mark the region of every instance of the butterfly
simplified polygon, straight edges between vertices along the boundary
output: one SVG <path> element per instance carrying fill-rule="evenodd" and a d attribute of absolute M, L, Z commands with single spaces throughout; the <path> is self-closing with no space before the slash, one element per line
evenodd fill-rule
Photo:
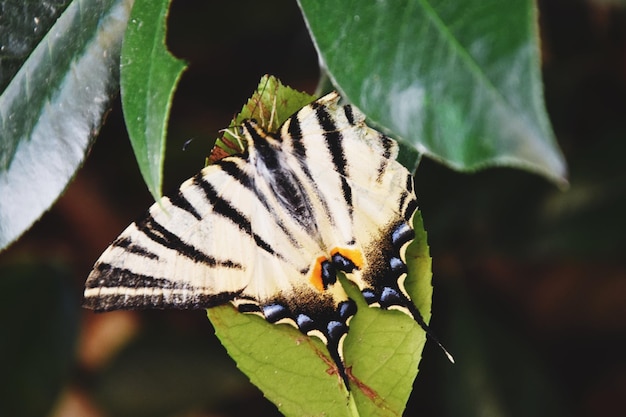
<path fill-rule="evenodd" d="M 394 140 L 366 125 L 364 114 L 351 105 L 341 105 L 339 93 L 332 92 L 303 107 L 283 123 L 275 134 L 267 132 L 253 119 L 242 121 L 241 136 L 248 143 L 244 153 L 219 159 L 182 184 L 178 191 L 154 204 L 142 219 L 131 224 L 101 255 L 85 283 L 84 306 L 99 311 L 154 308 L 203 309 L 231 302 L 240 312 L 260 315 L 271 323 L 288 322 L 305 334 L 318 337 L 324 342 L 347 388 L 349 381 L 342 352 L 342 344 L 349 330 L 348 322 L 356 312 L 356 305 L 347 295 L 336 276 L 340 272 L 357 285 L 368 304 L 385 309 L 398 309 L 410 316 L 431 336 L 431 332 L 404 287 L 407 270 L 405 259 L 407 247 L 414 237 L 412 220 L 417 208 L 413 175 L 397 161 L 398 145 Z"/>

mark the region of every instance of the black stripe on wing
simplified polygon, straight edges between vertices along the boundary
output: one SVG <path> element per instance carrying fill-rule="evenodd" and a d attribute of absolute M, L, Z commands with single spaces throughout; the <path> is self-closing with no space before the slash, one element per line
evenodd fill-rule
<path fill-rule="evenodd" d="M 193 184 L 197 186 L 203 191 L 206 198 L 213 208 L 213 212 L 229 220 L 234 224 L 238 226 L 239 230 L 252 237 L 258 247 L 270 254 L 283 259 L 281 255 L 275 252 L 271 246 L 261 237 L 252 231 L 252 226 L 250 220 L 234 207 L 227 201 L 219 196 L 215 188 L 200 174 L 193 177 Z"/>
<path fill-rule="evenodd" d="M 383 153 L 380 164 L 377 170 L 378 174 L 376 181 L 380 183 L 384 174 L 388 167 L 391 162 L 391 158 L 392 150 L 394 146 L 394 141 L 388 137 L 380 133 L 379 139 L 383 148 Z"/>
<path fill-rule="evenodd" d="M 196 262 L 200 262 L 208 266 L 213 267 L 217 266 L 242 269 L 241 265 L 230 260 L 218 260 L 214 257 L 189 244 L 157 222 L 150 214 L 146 218 L 136 223 L 137 229 L 148 238 L 164 247 L 175 251 L 181 255 L 190 259 Z"/>
<path fill-rule="evenodd" d="M 113 246 L 123 248 L 127 252 L 132 253 L 139 256 L 150 259 L 159 259 L 158 255 L 139 245 L 134 242 L 128 237 L 120 236 L 110 245 Z"/>
<path fill-rule="evenodd" d="M 107 263 L 97 263 L 94 267 L 94 272 L 97 272 L 98 279 L 90 279 L 86 284 L 86 289 L 95 288 L 115 288 L 119 287 L 139 289 L 142 288 L 165 289 L 190 289 L 195 288 L 187 282 L 178 282 L 163 278 L 156 278 L 152 276 L 136 273 L 126 268 L 119 268 Z"/>
<path fill-rule="evenodd" d="M 299 158 L 301 160 L 306 160 L 306 149 L 303 143 L 300 139 L 302 138 L 302 132 L 301 128 L 300 123 L 296 114 L 289 119 L 286 123 L 289 123 L 287 127 L 287 132 L 289 136 L 292 140 L 292 145 L 294 152 Z M 303 169 L 308 177 L 311 178 L 311 176 L 307 166 L 305 165 Z"/>
<path fill-rule="evenodd" d="M 196 210 L 182 193 L 183 192 L 179 190 L 174 196 L 169 197 L 169 201 L 175 206 L 189 213 L 198 220 L 202 219 L 201 215 Z"/>
<path fill-rule="evenodd" d="M 348 183 L 346 168 L 347 162 L 342 143 L 343 138 L 341 132 L 337 128 L 331 117 L 326 107 L 319 105 L 314 106 L 317 120 L 322 128 L 327 148 L 331 154 L 333 163 L 340 177 L 342 194 L 349 209 L 350 216 L 352 216 L 353 211 L 352 190 Z"/>
<path fill-rule="evenodd" d="M 310 162 L 307 155 L 307 149 L 304 144 L 300 121 L 297 113 L 285 122 L 288 128 L 280 130 L 283 146 L 290 144 L 292 151 L 297 157 L 300 168 L 308 181 L 316 189 L 317 185 L 309 169 L 308 165 Z M 330 214 L 330 210 L 325 199 L 323 198 L 317 192 L 318 199 L 322 205 L 324 211 L 327 215 L 332 224 L 334 220 Z"/>
<path fill-rule="evenodd" d="M 277 139 L 263 130 L 251 121 L 243 121 L 247 135 L 251 140 L 255 152 L 255 159 L 250 161 L 257 168 L 258 178 L 265 182 L 271 189 L 277 201 L 293 220 L 297 221 L 304 230 L 316 230 L 315 216 L 311 209 L 312 205 L 299 177 L 284 163 L 286 159 L 284 152 L 284 138 Z"/>
<path fill-rule="evenodd" d="M 403 216 L 406 221 L 410 221 L 413 214 L 417 209 L 418 205 L 416 197 L 414 193 L 414 180 L 413 176 L 407 173 L 406 188 L 407 189 L 403 190 L 398 201 L 398 206 L 400 210 L 403 214 Z"/>
<path fill-rule="evenodd" d="M 409 193 L 413 193 L 415 188 L 415 184 L 414 182 L 415 180 L 413 176 L 409 174 L 407 177 L 406 188 Z"/>
<path fill-rule="evenodd" d="M 104 291 L 96 296 L 85 296 L 83 306 L 97 311 L 108 311 L 120 309 L 137 309 L 160 308 L 194 309 L 207 308 L 224 304 L 238 297 L 243 289 L 232 291 L 217 293 L 206 292 L 203 288 L 194 286 L 188 282 L 171 280 L 164 278 L 157 278 L 132 272 L 128 269 L 115 267 L 106 263 L 99 263 L 93 268 L 97 278 L 87 280 L 86 290 L 98 288 L 111 291 Z"/>
<path fill-rule="evenodd" d="M 351 126 L 355 126 L 355 123 L 353 110 L 351 105 L 345 105 L 342 107 L 345 115 L 348 122 Z"/>
<path fill-rule="evenodd" d="M 275 224 L 279 227 L 281 231 L 288 239 L 291 244 L 295 247 L 300 247 L 300 243 L 298 241 L 287 228 L 275 209 L 269 204 L 265 196 L 256 189 L 253 185 L 253 181 L 251 176 L 240 168 L 238 163 L 232 158 L 226 158 L 215 163 L 215 165 L 219 165 L 223 172 L 231 177 L 245 188 L 251 191 L 256 196 L 258 200 L 265 209 L 268 216 L 271 216 Z M 245 163 L 248 162 L 242 159 L 240 159 Z"/>
<path fill-rule="evenodd" d="M 408 221 L 410 220 L 414 212 L 417 210 L 418 206 L 417 200 L 413 198 L 407 205 L 404 215 L 405 216 L 405 220 Z"/>

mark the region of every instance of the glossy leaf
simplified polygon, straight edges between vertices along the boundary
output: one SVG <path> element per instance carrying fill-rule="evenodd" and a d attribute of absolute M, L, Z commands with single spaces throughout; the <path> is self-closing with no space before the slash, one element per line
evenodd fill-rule
<path fill-rule="evenodd" d="M 378 124 L 401 140 L 411 144 L 421 152 L 458 170 L 473 170 L 494 165 L 518 167 L 539 173 L 559 183 L 565 183 L 566 169 L 565 162 L 556 142 L 544 107 L 539 54 L 536 4 L 533 0 L 516 0 L 508 2 L 493 0 L 470 0 L 461 2 L 401 0 L 396 2 L 364 1 L 298 0 L 320 56 L 332 81 L 342 94 L 367 114 L 370 121 Z"/>
<path fill-rule="evenodd" d="M 165 46 L 166 20 L 170 0 L 163 0 L 156 2 L 152 0 L 137 0 L 134 5 L 122 48 L 121 89 L 122 102 L 124 115 L 132 145 L 144 180 L 155 199 L 160 198 L 167 126 L 172 97 L 179 79 L 185 67 L 184 63 L 171 55 Z"/>
<path fill-rule="evenodd" d="M 86 0 L 72 2 L 46 34 L 5 88 L 0 97 L 0 197 L 0 249 L 7 246 L 29 228 L 58 197 L 74 174 L 102 123 L 103 117 L 118 87 L 119 52 L 132 0 Z"/>
<path fill-rule="evenodd" d="M 0 0 L 0 9 L 2 17 L 0 21 L 0 91 L 3 91 L 34 49 L 54 24 L 57 19 L 71 1 L 69 0 L 57 1 L 53 3 L 47 2 L 19 2 L 12 0 Z"/>

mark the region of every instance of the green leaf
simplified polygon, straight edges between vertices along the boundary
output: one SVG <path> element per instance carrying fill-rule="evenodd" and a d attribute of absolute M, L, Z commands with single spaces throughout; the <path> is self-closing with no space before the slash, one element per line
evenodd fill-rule
<path fill-rule="evenodd" d="M 85 0 L 72 2 L 54 23 L 9 82 L 0 97 L 0 203 L 0 250 L 16 239 L 40 217 L 60 195 L 82 161 L 102 123 L 103 117 L 118 87 L 119 52 L 132 0 Z"/>
<path fill-rule="evenodd" d="M 539 54 L 536 6 L 534 0 L 517 0 L 505 2 L 494 0 L 470 0 L 459 2 L 403 0 L 394 2 L 364 1 L 298 0 L 320 56 L 332 81 L 342 94 L 367 114 L 369 120 L 392 132 L 399 139 L 410 143 L 422 153 L 459 170 L 473 170 L 494 165 L 518 167 L 539 173 L 561 184 L 565 183 L 566 166 L 555 139 L 544 107 Z"/>
<path fill-rule="evenodd" d="M 425 334 L 411 318 L 400 312 L 369 308 L 357 288 L 342 279 L 349 296 L 357 302 L 358 311 L 350 323 L 350 330 L 344 344 L 344 354 L 347 366 L 352 368 L 353 381 L 349 395 L 339 377 L 333 371 L 333 364 L 323 343 L 316 338 L 306 336 L 288 324 L 279 325 L 271 324 L 259 317 L 240 313 L 230 305 L 209 309 L 208 313 L 217 335 L 239 367 L 286 416 L 315 415 L 350 416 L 401 416 L 410 394 L 425 341 Z M 431 276 L 431 261 L 420 214 L 416 213 L 414 223 L 417 237 L 407 250 L 407 263 L 410 272 L 406 282 L 407 290 L 428 322 L 432 295 Z"/>
<path fill-rule="evenodd" d="M 284 121 L 299 109 L 315 100 L 315 96 L 300 92 L 282 84 L 275 76 L 264 75 L 259 83 L 257 89 L 231 122 L 231 127 L 240 126 L 245 119 L 255 119 L 263 129 L 269 132 L 276 132 Z M 226 156 L 243 152 L 246 146 L 233 129 L 226 129 L 223 136 L 215 141 L 215 145 L 209 158 L 209 162 L 214 162 Z"/>
<path fill-rule="evenodd" d="M 320 340 L 307 337 L 290 325 L 279 325 L 271 324 L 259 317 L 240 313 L 231 305 L 208 309 L 208 315 L 220 340 L 239 367 L 262 392 L 271 401 L 287 416 L 316 415 L 350 416 L 347 404 L 347 393 L 339 377 L 328 373 L 332 366 L 324 345 Z"/>
<path fill-rule="evenodd" d="M 121 81 L 121 93 L 124 116 L 133 149 L 143 177 L 150 191 L 157 201 L 161 196 L 162 176 L 167 126 L 172 98 L 177 84 L 183 71 L 186 67 L 184 62 L 173 57 L 168 51 L 165 44 L 166 28 L 166 21 L 170 0 L 137 0 L 132 10 L 122 49 Z"/>

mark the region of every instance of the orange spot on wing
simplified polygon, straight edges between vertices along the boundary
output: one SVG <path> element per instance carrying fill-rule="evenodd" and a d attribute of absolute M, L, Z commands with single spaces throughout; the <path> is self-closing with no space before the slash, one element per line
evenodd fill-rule
<path fill-rule="evenodd" d="M 340 248 L 334 248 L 331 252 L 332 256 L 337 253 L 348 259 L 360 270 L 364 264 L 363 256 L 360 250 L 356 249 Z"/>
<path fill-rule="evenodd" d="M 322 265 L 321 267 L 322 262 L 326 261 L 326 257 L 320 256 L 316 260 L 309 279 L 312 285 L 321 292 L 324 291 L 324 287 L 322 277 Z"/>

